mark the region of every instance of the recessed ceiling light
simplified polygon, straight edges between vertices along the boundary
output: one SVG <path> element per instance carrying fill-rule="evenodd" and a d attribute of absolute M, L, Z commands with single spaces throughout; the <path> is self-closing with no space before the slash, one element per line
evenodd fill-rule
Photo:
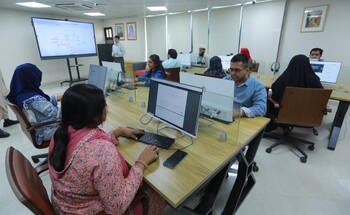
<path fill-rule="evenodd" d="M 84 13 L 85 15 L 92 16 L 105 16 L 105 14 L 98 12 L 93 12 L 91 13 Z"/>
<path fill-rule="evenodd" d="M 34 8 L 46 8 L 51 7 L 51 6 L 35 2 L 21 2 L 19 3 L 15 3 L 18 5 L 29 7 Z"/>
<path fill-rule="evenodd" d="M 153 11 L 165 11 L 168 9 L 164 6 L 155 6 L 153 7 L 147 7 L 148 10 Z"/>

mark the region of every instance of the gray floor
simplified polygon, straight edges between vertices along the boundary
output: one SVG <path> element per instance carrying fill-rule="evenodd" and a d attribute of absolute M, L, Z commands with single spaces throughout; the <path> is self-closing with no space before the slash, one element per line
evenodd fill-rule
<path fill-rule="evenodd" d="M 256 184 L 237 212 L 238 215 L 254 215 L 261 214 L 278 215 L 282 214 L 287 215 L 300 215 L 339 215 L 350 214 L 350 172 L 347 167 L 350 162 L 350 147 L 348 130 L 349 122 L 349 111 L 347 114 L 340 135 L 335 152 L 327 149 L 329 131 L 337 106 L 337 101 L 330 101 L 329 104 L 333 109 L 333 113 L 326 115 L 321 127 L 317 129 L 320 135 L 318 136 L 313 136 L 311 130 L 296 129 L 292 130 L 299 136 L 315 142 L 315 151 L 307 151 L 309 156 L 308 162 L 304 164 L 299 161 L 299 156 L 294 149 L 287 146 L 280 146 L 274 149 L 271 154 L 266 154 L 265 149 L 272 143 L 268 140 L 263 140 L 257 153 L 256 158 L 260 171 L 255 174 Z M 22 133 L 19 124 L 3 129 L 11 134 L 11 137 L 4 139 L 0 139 L 0 172 L 1 170 L 0 179 L 3 183 L 0 186 L 0 214 L 9 214 L 16 215 L 31 214 L 31 212 L 16 199 L 8 183 L 6 175 L 4 162 L 6 150 L 10 145 L 19 150 L 29 159 L 32 154 L 44 152 L 34 148 Z M 67 86 L 61 87 L 57 84 L 53 85 L 42 86 L 48 94 L 55 94 L 64 92 Z M 219 200 L 215 206 L 214 214 L 219 214 L 222 210 L 224 202 Z M 165 210 L 164 214 L 168 215 L 183 214 L 189 214 L 183 211 L 174 212 L 170 207 Z M 42 176 L 45 185 L 49 192 L 50 184 L 49 175 L 45 172 Z M 236 178 L 232 174 L 226 182 L 227 187 L 233 183 Z M 220 198 L 224 199 L 227 189 L 224 188 Z M 11 118 L 14 118 L 14 114 L 10 112 Z M 0 128 L 2 129 L 2 120 Z"/>

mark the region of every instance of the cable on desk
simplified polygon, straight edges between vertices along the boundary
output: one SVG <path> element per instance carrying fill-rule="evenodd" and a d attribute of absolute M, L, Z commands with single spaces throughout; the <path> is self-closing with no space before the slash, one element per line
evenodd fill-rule
<path fill-rule="evenodd" d="M 140 120 L 139 120 L 141 124 L 146 125 L 151 122 L 151 121 L 153 118 L 154 117 L 150 117 L 150 119 L 146 122 L 144 122 L 142 121 L 145 116 L 147 116 L 147 114 L 143 114 L 145 115 L 141 116 Z"/>

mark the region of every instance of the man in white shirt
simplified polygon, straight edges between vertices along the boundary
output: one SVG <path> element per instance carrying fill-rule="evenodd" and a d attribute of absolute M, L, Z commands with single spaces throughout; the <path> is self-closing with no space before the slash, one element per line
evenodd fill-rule
<path fill-rule="evenodd" d="M 199 51 L 198 55 L 194 54 L 192 55 L 191 60 L 191 64 L 192 66 L 205 67 L 205 68 L 208 67 L 209 63 L 209 57 L 205 54 L 206 48 L 204 45 L 202 45 L 199 47 Z"/>
<path fill-rule="evenodd" d="M 169 49 L 168 52 L 168 56 L 167 54 L 168 59 L 163 61 L 162 64 L 164 68 L 177 68 L 177 67 L 181 68 L 182 66 L 181 62 L 180 61 L 176 59 L 178 54 L 177 55 L 177 51 L 174 49 Z"/>
<path fill-rule="evenodd" d="M 114 62 L 120 63 L 123 73 L 125 73 L 124 63 L 124 59 L 125 51 L 124 45 L 119 42 L 120 37 L 117 34 L 114 38 L 114 43 L 112 47 L 112 57 L 114 57 Z"/>

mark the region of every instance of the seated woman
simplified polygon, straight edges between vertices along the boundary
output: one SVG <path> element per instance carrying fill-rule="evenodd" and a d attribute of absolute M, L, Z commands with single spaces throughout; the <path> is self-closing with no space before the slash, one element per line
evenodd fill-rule
<path fill-rule="evenodd" d="M 148 165 L 158 158 L 158 149 L 154 146 L 147 146 L 143 151 L 130 169 L 115 145 L 118 144 L 118 137 L 122 136 L 136 139 L 136 134 L 140 134 L 144 130 L 121 127 L 107 133 L 98 127 L 106 120 L 107 106 L 102 90 L 90 84 L 79 84 L 67 89 L 62 98 L 62 121 L 49 145 L 49 171 L 52 184 L 51 200 L 56 214 L 134 214 L 139 215 L 147 212 L 153 215 L 161 214 L 166 205 L 165 200 L 146 184 L 142 184 L 144 172 Z M 140 188 L 148 195 L 148 210 L 143 206 L 141 201 L 132 201 Z"/>
<path fill-rule="evenodd" d="M 149 86 L 150 84 L 150 79 L 153 78 L 165 79 L 166 77 L 164 69 L 160 60 L 159 56 L 155 54 L 154 54 L 149 57 L 148 64 L 149 70 L 143 75 L 136 78 L 135 79 L 136 84 L 138 85 Z"/>
<path fill-rule="evenodd" d="M 308 57 L 304 55 L 296 55 L 291 59 L 287 68 L 286 69 L 271 86 L 272 92 L 272 99 L 279 103 L 283 100 L 282 99 L 285 89 L 288 86 L 292 87 L 311 88 L 323 88 L 322 83 L 321 85 L 320 79 L 315 73 L 312 68 Z M 277 126 L 273 121 L 271 121 L 266 128 L 266 131 L 270 131 L 281 134 L 287 131 L 286 127 Z M 268 117 L 273 118 L 277 116 L 278 110 L 272 107 L 272 105 L 268 103 L 268 107 L 267 114 Z"/>
<path fill-rule="evenodd" d="M 226 75 L 223 69 L 221 61 L 221 58 L 217 56 L 213 56 L 210 60 L 209 67 L 204 73 L 205 75 L 216 76 L 222 77 L 226 76 Z"/>
<path fill-rule="evenodd" d="M 15 70 L 11 81 L 10 88 L 10 92 L 7 97 L 8 100 L 23 109 L 27 116 L 29 122 L 34 125 L 50 121 L 61 120 L 61 109 L 57 106 L 57 102 L 61 100 L 61 96 L 49 96 L 44 93 L 40 88 L 42 77 L 42 73 L 35 65 L 28 63 L 17 66 Z M 54 124 L 51 124 L 44 127 L 38 128 L 35 131 L 36 142 L 40 145 L 43 141 L 50 140 L 56 130 L 58 126 L 58 122 Z"/>

